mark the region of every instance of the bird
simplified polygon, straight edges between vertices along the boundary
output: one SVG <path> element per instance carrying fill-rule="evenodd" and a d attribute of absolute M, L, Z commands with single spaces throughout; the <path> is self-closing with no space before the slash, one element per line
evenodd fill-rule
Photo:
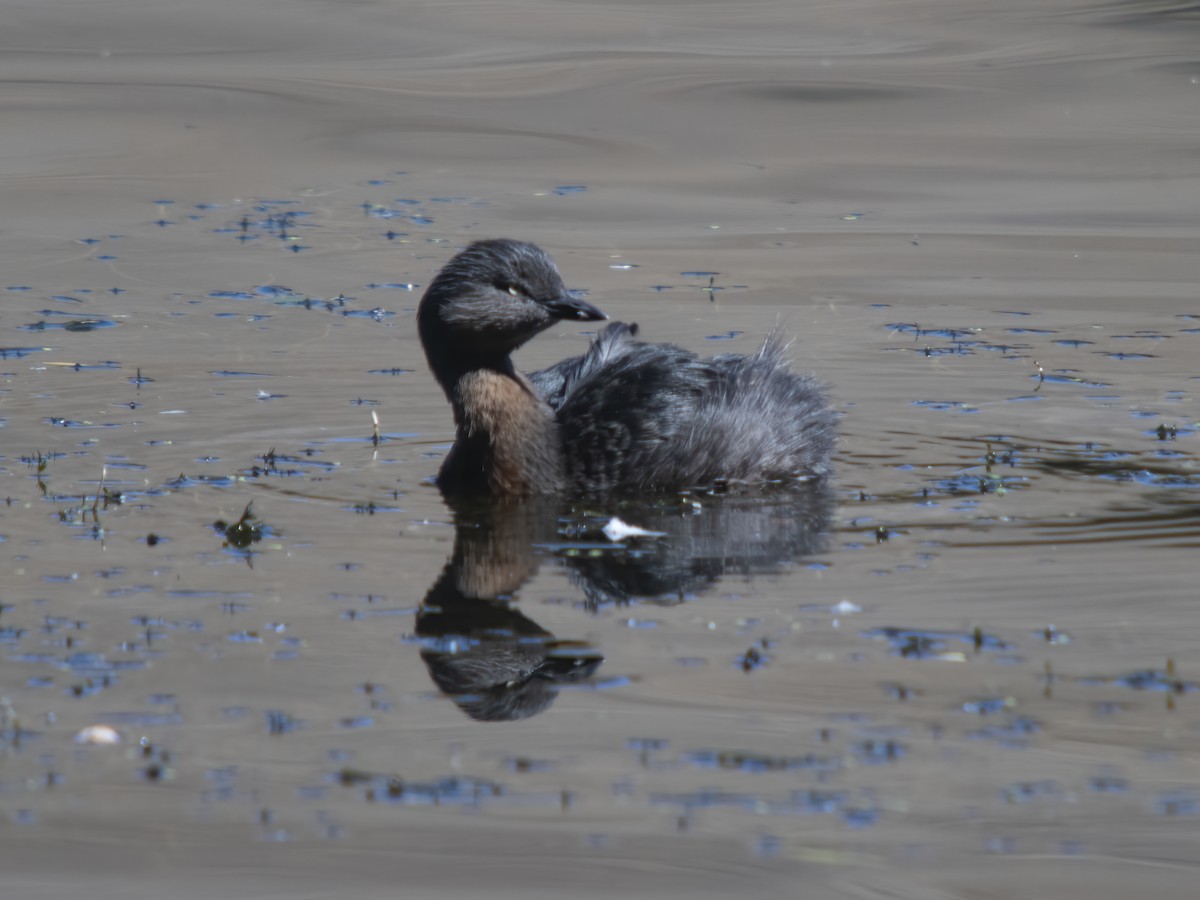
<path fill-rule="evenodd" d="M 720 486 L 801 483 L 830 477 L 838 416 L 823 385 L 814 376 L 792 372 L 786 357 L 787 342 L 776 328 L 750 355 L 726 354 L 705 358 L 674 344 L 643 342 L 636 323 L 610 322 L 594 336 L 586 352 L 525 376 L 514 368 L 511 353 L 556 322 L 606 321 L 606 313 L 569 291 L 551 257 L 537 245 L 512 238 L 474 241 L 445 264 L 425 290 L 417 311 L 418 332 L 431 371 L 453 409 L 456 437 L 439 471 L 436 484 L 447 498 L 486 497 L 654 495 Z"/>

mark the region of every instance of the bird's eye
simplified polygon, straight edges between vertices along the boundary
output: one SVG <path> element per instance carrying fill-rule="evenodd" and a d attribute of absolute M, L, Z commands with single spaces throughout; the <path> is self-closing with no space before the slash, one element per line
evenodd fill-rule
<path fill-rule="evenodd" d="M 507 287 L 507 291 L 512 297 L 517 297 L 521 296 L 520 290 L 514 285 L 510 285 Z"/>

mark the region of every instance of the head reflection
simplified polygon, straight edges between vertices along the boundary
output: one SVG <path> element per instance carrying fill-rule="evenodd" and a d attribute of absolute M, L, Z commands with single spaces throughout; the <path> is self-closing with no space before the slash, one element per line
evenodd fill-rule
<path fill-rule="evenodd" d="M 605 661 L 598 649 L 585 642 L 557 638 L 514 606 L 514 593 L 534 576 L 543 562 L 564 567 L 583 595 L 582 607 L 591 611 L 638 602 L 677 604 L 705 590 L 721 576 L 747 577 L 772 573 L 820 549 L 832 506 L 829 488 L 817 485 L 807 490 L 748 495 L 682 495 L 650 502 L 601 504 L 603 515 L 554 497 L 501 502 L 483 501 L 455 504 L 455 543 L 452 556 L 423 601 L 415 621 L 422 657 L 435 684 L 471 718 L 482 721 L 505 721 L 533 717 L 553 704 L 562 685 L 588 681 Z M 603 529 L 614 517 L 655 534 L 608 539 Z"/>

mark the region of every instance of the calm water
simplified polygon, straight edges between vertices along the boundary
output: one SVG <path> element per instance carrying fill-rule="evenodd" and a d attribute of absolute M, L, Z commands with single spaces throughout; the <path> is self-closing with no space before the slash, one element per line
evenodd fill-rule
<path fill-rule="evenodd" d="M 644 896 L 969 897 L 1191 897 L 1200 857 L 1200 654 L 1194 636 L 1200 505 L 1196 219 L 1200 20 L 1188 3 L 743 2 L 572 3 L 535 0 L 392 5 L 21 3 L 5 12 L 0 170 L 0 559 L 0 894 L 3 898 Z M 569 286 L 647 335 L 709 353 L 750 350 L 778 322 L 793 335 L 795 364 L 825 377 L 845 414 L 837 480 L 827 495 L 449 510 L 429 483 L 451 438 L 450 412 L 423 364 L 412 312 L 431 274 L 465 242 L 484 235 L 533 239 L 554 253 Z M 519 364 L 533 369 L 586 347 L 586 334 L 564 324 L 520 351 Z M 665 534 L 613 544 L 599 530 L 612 515 Z M 115 746 L 76 741 L 93 724 L 116 730 Z"/>

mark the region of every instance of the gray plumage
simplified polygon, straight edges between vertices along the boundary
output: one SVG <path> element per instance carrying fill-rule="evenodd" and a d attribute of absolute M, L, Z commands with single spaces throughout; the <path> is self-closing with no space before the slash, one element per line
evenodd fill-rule
<path fill-rule="evenodd" d="M 636 324 L 611 323 L 598 334 L 586 353 L 525 377 L 513 370 L 510 353 L 559 319 L 591 321 L 606 318 L 599 309 L 569 295 L 551 259 L 538 247 L 521 241 L 496 240 L 475 242 L 446 265 L 427 290 L 418 310 L 419 331 L 430 366 L 454 408 L 457 439 L 439 475 L 439 486 L 448 494 L 528 495 L 542 493 L 598 494 L 664 492 L 729 482 L 756 483 L 821 478 L 830 474 L 837 418 L 821 385 L 813 377 L 790 372 L 781 335 L 773 332 L 753 355 L 725 354 L 705 359 L 676 345 L 638 342 Z"/>

